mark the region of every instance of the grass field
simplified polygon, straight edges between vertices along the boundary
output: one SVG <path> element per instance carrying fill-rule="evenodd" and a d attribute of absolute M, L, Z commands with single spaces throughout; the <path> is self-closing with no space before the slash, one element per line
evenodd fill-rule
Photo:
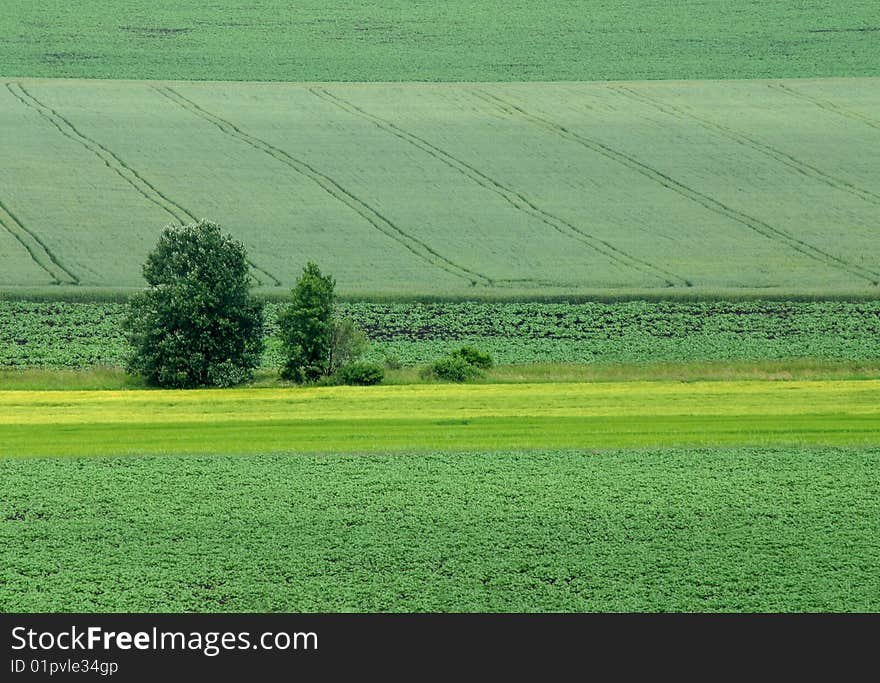
<path fill-rule="evenodd" d="M 5 457 L 223 453 L 412 451 L 564 448 L 792 445 L 876 445 L 880 439 L 880 380 L 832 381 L 628 382 L 449 385 L 407 385 L 361 388 L 350 387 L 169 391 L 0 391 L 0 439 Z"/>
<path fill-rule="evenodd" d="M 635 0 L 536 3 L 523 0 L 446 0 L 440 3 L 403 0 L 344 2 L 261 0 L 246 3 L 218 0 L 208 4 L 175 0 L 81 0 L 74 4 L 54 0 L 14 3 L 4 9 L 3 39 L 0 43 L 0 75 L 97 78 L 319 81 L 465 81 L 738 78 L 878 75 L 876 37 L 880 24 L 876 2 L 855 0 L 844 3 L 753 3 L 746 0 L 685 0 L 675 3 Z"/>
<path fill-rule="evenodd" d="M 880 173 L 880 80 L 842 80 L 577 84 L 220 84 L 10 80 L 0 91 L 0 140 L 7 156 L 0 170 L 1 286 L 138 287 L 141 263 L 164 224 L 205 217 L 217 220 L 248 246 L 257 282 L 268 290 L 290 285 L 308 258 L 335 274 L 342 294 L 416 295 L 557 294 L 624 289 L 705 293 L 758 289 L 767 292 L 877 293 L 880 279 L 880 241 L 876 240 Z"/>
<path fill-rule="evenodd" d="M 488 452 L 310 456 L 0 459 L 0 611 L 260 612 L 347 611 L 876 611 L 880 609 L 880 483 L 878 449 L 793 449 Z"/>

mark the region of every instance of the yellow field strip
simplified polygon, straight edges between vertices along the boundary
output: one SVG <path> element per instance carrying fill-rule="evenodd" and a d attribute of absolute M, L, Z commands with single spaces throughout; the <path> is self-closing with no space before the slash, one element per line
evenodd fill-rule
<path fill-rule="evenodd" d="M 0 391 L 0 424 L 163 423 L 233 421 L 414 419 L 535 416 L 556 417 L 731 415 L 782 415 L 835 414 L 880 416 L 880 380 L 767 382 L 763 381 L 558 383 L 478 385 L 413 385 L 409 386 L 207 390 L 65 391 Z"/>

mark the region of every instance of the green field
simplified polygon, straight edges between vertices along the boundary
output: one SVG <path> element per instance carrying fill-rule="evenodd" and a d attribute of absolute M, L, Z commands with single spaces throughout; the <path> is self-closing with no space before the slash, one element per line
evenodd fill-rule
<path fill-rule="evenodd" d="M 277 291 L 291 284 L 309 258 L 336 275 L 340 293 L 349 295 L 532 296 L 622 290 L 710 293 L 878 293 L 880 241 L 876 239 L 880 206 L 880 82 L 876 78 L 804 81 L 474 84 L 248 84 L 10 80 L 0 91 L 0 143 L 6 153 L 0 171 L 0 287 L 33 286 L 132 288 L 141 285 L 140 266 L 164 224 L 212 218 L 247 245 L 259 286 Z"/>
<path fill-rule="evenodd" d="M 629 382 L 448 385 L 407 385 L 376 387 L 268 388 L 223 390 L 105 391 L 0 391 L 0 436 L 6 457 L 141 454 L 177 454 L 297 452 L 374 452 L 378 451 L 530 449 L 551 448 L 795 445 L 876 445 L 880 439 L 880 380 L 830 381 Z"/>
<path fill-rule="evenodd" d="M 880 611 L 880 478 L 880 450 L 838 448 L 577 452 L 573 451 L 432 453 L 390 455 L 27 459 L 0 459 L 0 608 L 3 612 L 58 611 L 250 612 L 349 611 Z"/>
<path fill-rule="evenodd" d="M 38 2 L 7 3 L 3 16 L 3 39 L 0 43 L 0 75 L 92 78 L 313 81 L 468 81 L 740 78 L 879 75 L 876 55 L 880 13 L 873 0 L 851 0 L 845 3 L 755 3 L 744 0 L 684 0 L 674 3 L 651 0 L 584 0 L 577 2 L 536 3 L 523 0 L 416 2 L 409 0 L 345 2 L 271 0 L 198 2 L 175 0 L 79 0 L 75 3 L 45 0 Z"/>
<path fill-rule="evenodd" d="M 48 0 L 4 3 L 0 48 L 0 612 L 752 611 L 880 612 L 880 10 L 876 0 L 824 3 L 707 0 L 356 2 L 189 0 Z M 166 391 L 126 375 L 125 300 L 144 286 L 141 266 L 165 226 L 211 219 L 246 246 L 255 293 L 266 301 L 265 351 L 254 382 L 234 389 Z M 371 340 L 365 359 L 387 368 L 383 386 L 296 386 L 279 379 L 278 313 L 307 261 L 336 277 L 337 316 L 352 319 Z M 424 366 L 463 344 L 491 353 L 497 365 L 469 384 L 447 384 L 422 376 Z"/>
<path fill-rule="evenodd" d="M 383 364 L 388 358 L 408 367 L 433 361 L 465 343 L 489 351 L 500 364 L 559 363 L 580 364 L 586 378 L 594 371 L 613 372 L 613 365 L 750 361 L 756 366 L 765 361 L 817 363 L 844 362 L 872 365 L 880 358 L 880 300 L 858 301 L 734 301 L 577 303 L 387 303 L 351 302 L 338 305 L 337 315 L 354 320 L 372 340 L 366 359 Z M 122 328 L 126 307 L 120 303 L 0 301 L 0 368 L 86 368 L 124 365 L 127 348 Z M 267 329 L 263 367 L 269 370 L 281 366 L 276 320 L 281 304 L 271 303 L 266 307 Z"/>

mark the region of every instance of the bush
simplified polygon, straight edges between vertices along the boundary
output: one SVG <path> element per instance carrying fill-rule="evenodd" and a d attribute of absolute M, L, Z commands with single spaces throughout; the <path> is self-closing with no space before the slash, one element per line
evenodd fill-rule
<path fill-rule="evenodd" d="M 428 376 L 443 380 L 454 382 L 465 382 L 479 377 L 481 374 L 479 369 L 459 356 L 454 356 L 450 355 L 434 362 L 429 368 Z"/>
<path fill-rule="evenodd" d="M 149 385 L 176 388 L 190 388 L 204 386 L 230 386 L 249 380 L 260 361 L 263 348 L 263 305 L 251 296 L 247 257 L 243 244 L 222 233 L 218 225 L 205 221 L 186 226 L 169 226 L 164 229 L 155 249 L 148 255 L 142 271 L 150 289 L 131 297 L 123 326 L 131 348 L 126 363 L 128 373 L 141 375 Z"/>
<path fill-rule="evenodd" d="M 492 356 L 490 354 L 482 352 L 473 347 L 466 346 L 451 352 L 451 357 L 458 357 L 462 359 L 472 366 L 482 369 L 489 369 L 493 367 L 494 363 Z"/>
<path fill-rule="evenodd" d="M 359 385 L 361 386 L 374 385 L 381 383 L 384 378 L 384 371 L 382 367 L 376 364 L 370 363 L 359 362 L 346 365 L 339 368 L 335 375 L 338 383 L 346 385 Z"/>
<path fill-rule="evenodd" d="M 333 319 L 331 326 L 331 334 L 330 357 L 328 369 L 330 374 L 336 373 L 341 367 L 352 364 L 359 360 L 367 350 L 369 344 L 365 334 L 351 319 Z"/>
<path fill-rule="evenodd" d="M 292 302 L 278 317 L 279 333 L 284 364 L 281 373 L 282 378 L 300 383 L 312 382 L 330 374 L 330 367 L 333 327 L 332 315 L 333 309 L 335 281 L 331 276 L 324 276 L 316 264 L 309 262 L 292 290 Z"/>

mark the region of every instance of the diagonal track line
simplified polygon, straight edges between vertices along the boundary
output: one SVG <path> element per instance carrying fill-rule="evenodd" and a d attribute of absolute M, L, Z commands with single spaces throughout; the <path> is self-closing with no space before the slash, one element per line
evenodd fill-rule
<path fill-rule="evenodd" d="M 416 256 L 436 267 L 474 284 L 493 285 L 493 280 L 483 274 L 460 265 L 443 256 L 423 241 L 407 233 L 364 201 L 342 186 L 331 177 L 285 151 L 240 129 L 234 124 L 208 111 L 170 87 L 153 87 L 158 92 L 185 109 L 214 125 L 226 134 L 241 141 L 281 162 L 315 183 L 328 194 L 358 214 L 377 230 L 399 243 Z"/>
<path fill-rule="evenodd" d="M 472 165 L 454 156 L 445 150 L 383 118 L 371 113 L 324 88 L 310 87 L 310 92 L 321 99 L 329 102 L 351 114 L 366 119 L 385 131 L 412 145 L 457 171 L 482 187 L 497 194 L 518 210 L 538 220 L 564 235 L 583 243 L 613 262 L 664 280 L 668 286 L 682 285 L 692 286 L 687 279 L 627 253 L 608 242 L 586 232 L 567 221 L 537 206 L 535 202 L 484 173 Z"/>
<path fill-rule="evenodd" d="M 481 90 L 473 90 L 475 96 L 512 116 L 522 118 L 555 134 L 618 163 L 640 174 L 690 200 L 718 214 L 728 218 L 772 241 L 782 244 L 816 261 L 845 271 L 867 281 L 876 287 L 880 281 L 880 273 L 849 262 L 795 237 L 758 219 L 726 205 L 714 198 L 687 186 L 671 177 L 629 155 L 612 148 L 600 142 L 574 132 L 550 120 L 530 113 L 520 107 L 497 96 Z"/>
<path fill-rule="evenodd" d="M 689 118 L 697 122 L 707 129 L 722 135 L 738 143 L 749 147 L 785 165 L 803 175 L 814 179 L 836 189 L 845 191 L 871 203 L 880 205 L 880 195 L 830 174 L 766 143 L 761 142 L 741 132 L 701 116 L 684 106 L 676 105 L 624 86 L 608 86 L 611 90 L 642 103 L 647 104 L 668 115 L 677 118 Z"/>
<path fill-rule="evenodd" d="M 52 278 L 54 284 L 70 284 L 77 285 L 81 282 L 76 275 L 63 265 L 59 261 L 37 234 L 27 228 L 21 221 L 4 203 L 0 200 L 0 225 L 25 248 L 32 260 Z"/>
<path fill-rule="evenodd" d="M 193 220 L 197 220 L 193 214 L 166 197 L 108 148 L 82 133 L 66 118 L 57 111 L 38 100 L 19 83 L 6 85 L 10 92 L 26 106 L 34 110 L 56 128 L 61 134 L 86 148 L 103 161 L 105 165 L 119 175 L 141 195 L 158 206 L 180 223 L 186 222 L 180 215 L 184 215 Z"/>
<path fill-rule="evenodd" d="M 778 83 L 768 84 L 768 87 L 793 97 L 799 98 L 810 102 L 823 109 L 865 124 L 873 128 L 880 130 L 880 122 L 866 115 L 848 109 L 831 101 L 820 98 L 804 93 L 784 84 Z"/>
<path fill-rule="evenodd" d="M 143 197 L 163 210 L 177 223 L 182 225 L 189 221 L 198 222 L 197 216 L 165 195 L 109 148 L 83 133 L 74 126 L 72 122 L 56 110 L 37 99 L 20 83 L 11 84 L 7 82 L 6 87 L 22 104 L 38 113 L 64 136 L 86 148 L 98 157 L 109 168 L 122 178 Z M 252 262 L 248 261 L 252 268 L 266 275 L 277 285 L 282 285 L 279 280 Z"/>

